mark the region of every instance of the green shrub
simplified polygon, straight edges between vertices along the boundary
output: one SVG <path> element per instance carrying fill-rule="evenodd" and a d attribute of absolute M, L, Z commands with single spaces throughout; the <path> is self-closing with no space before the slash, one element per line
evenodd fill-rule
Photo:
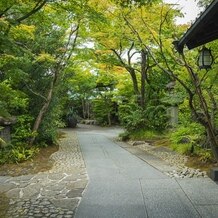
<path fill-rule="evenodd" d="M 33 157 L 39 152 L 39 148 L 35 147 L 28 148 L 25 146 L 14 146 L 10 145 L 12 146 L 8 146 L 2 149 L 0 149 L 0 164 L 9 163 L 19 163 L 30 159 Z"/>
<path fill-rule="evenodd" d="M 31 158 L 36 154 L 39 152 L 39 148 L 34 147 L 28 148 L 23 147 L 21 146 L 17 146 L 19 147 L 15 147 L 11 150 L 11 154 L 10 158 L 12 162 L 16 162 L 17 163 L 25 161 Z"/>
<path fill-rule="evenodd" d="M 121 124 L 125 127 L 127 131 L 131 132 L 137 129 L 144 128 L 146 125 L 146 121 L 142 108 L 137 105 L 133 103 L 125 105 L 120 105 L 119 108 L 119 117 L 121 121 Z"/>
<path fill-rule="evenodd" d="M 183 144 L 171 144 L 171 148 L 175 151 L 181 154 L 185 154 L 186 155 L 193 153 L 193 145 L 190 143 L 187 143 Z"/>
<path fill-rule="evenodd" d="M 147 128 L 147 129 L 161 132 L 161 131 L 165 130 L 168 124 L 168 118 L 165 106 L 162 105 L 152 106 L 147 107 L 145 110 L 141 107 L 136 104 L 132 103 L 130 103 L 126 105 L 120 105 L 119 108 L 119 115 L 121 122 L 121 123 L 129 132 L 133 131 L 137 129 L 143 129 Z"/>
<path fill-rule="evenodd" d="M 131 140 L 129 139 L 134 140 L 153 140 L 159 138 L 160 138 L 160 134 L 157 132 L 152 130 L 138 129 L 140 130 L 136 130 L 131 132 L 126 131 L 123 133 L 122 133 L 119 135 L 122 141 Z"/>
<path fill-rule="evenodd" d="M 33 121 L 33 117 L 32 117 L 28 115 L 20 115 L 22 116 L 18 116 L 17 119 L 16 124 L 12 126 L 12 144 L 15 145 L 21 145 L 26 144 L 28 143 L 30 138 L 34 136 L 37 133 L 33 133 L 31 129 L 31 126 Z"/>
<path fill-rule="evenodd" d="M 113 118 L 116 114 L 115 109 L 115 104 L 110 97 L 111 97 L 110 95 L 107 95 L 99 97 L 94 100 L 93 101 L 93 110 L 95 119 L 99 125 L 105 126 L 110 125 L 112 124 Z"/>
<path fill-rule="evenodd" d="M 151 106 L 147 107 L 144 113 L 146 118 L 147 118 L 147 125 L 149 129 L 154 129 L 152 130 L 160 131 L 160 132 L 166 129 L 168 125 L 168 122 L 169 118 L 167 114 L 167 110 L 165 106 L 163 105 L 154 105 L 156 106 Z"/>
<path fill-rule="evenodd" d="M 179 127 L 174 131 L 170 134 L 170 138 L 172 142 L 172 143 L 176 144 L 180 144 L 184 139 L 185 141 L 186 139 L 187 143 L 196 144 L 196 143 L 201 137 L 204 133 L 204 129 L 203 128 L 200 124 L 196 123 L 192 123 L 188 125 L 190 126 L 181 126 Z"/>
<path fill-rule="evenodd" d="M 142 129 L 135 131 L 131 132 L 130 137 L 133 140 L 152 140 L 157 139 L 160 135 L 159 133 L 153 130 L 149 130 Z"/>
<path fill-rule="evenodd" d="M 195 148 L 195 153 L 198 157 L 199 156 L 201 161 L 207 163 L 205 162 L 212 161 L 213 159 L 213 155 L 211 150 L 209 149 L 203 149 L 202 147 L 198 146 Z"/>
<path fill-rule="evenodd" d="M 187 126 L 181 126 L 171 133 L 170 134 L 170 140 L 172 144 L 171 145 L 172 149 L 182 154 L 192 154 L 200 156 L 203 154 L 204 150 L 205 149 L 200 148 L 199 141 L 201 141 L 202 137 L 204 134 L 204 130 L 202 126 L 199 125 L 201 124 L 195 123 L 191 123 Z"/>

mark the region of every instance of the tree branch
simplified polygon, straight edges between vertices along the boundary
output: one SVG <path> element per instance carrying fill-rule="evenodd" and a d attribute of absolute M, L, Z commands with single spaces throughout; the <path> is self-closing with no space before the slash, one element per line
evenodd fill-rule
<path fill-rule="evenodd" d="M 29 12 L 23 16 L 15 20 L 18 24 L 19 23 L 31 16 L 41 9 L 47 2 L 49 0 L 39 0 L 33 9 Z"/>
<path fill-rule="evenodd" d="M 133 41 L 127 53 L 128 60 L 128 64 L 131 65 L 131 57 L 132 59 L 131 53 L 130 55 L 132 48 L 133 50 L 134 44 L 134 43 Z"/>
<path fill-rule="evenodd" d="M 9 10 L 11 10 L 9 9 L 13 7 L 11 6 L 10 6 L 1 12 L 0 13 L 0 18 Z"/>
<path fill-rule="evenodd" d="M 46 101 L 47 101 L 46 97 L 42 95 L 41 94 L 34 91 L 25 83 L 24 83 L 28 90 L 35 95 L 40 97 Z"/>

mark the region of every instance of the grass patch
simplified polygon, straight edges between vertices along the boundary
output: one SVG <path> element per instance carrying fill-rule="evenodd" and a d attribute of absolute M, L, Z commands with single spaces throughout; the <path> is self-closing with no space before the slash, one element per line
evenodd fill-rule
<path fill-rule="evenodd" d="M 191 155 L 189 154 L 193 153 L 193 145 L 191 143 L 183 144 L 176 144 L 172 143 L 170 146 L 171 149 L 179 153 L 180 154 L 187 155 Z"/>
<path fill-rule="evenodd" d="M 119 137 L 120 135 L 121 140 L 125 141 L 130 140 L 157 140 L 162 138 L 163 136 L 162 134 L 156 131 L 151 130 L 139 129 L 141 130 L 137 130 L 130 132 L 125 131 L 125 132 L 120 134 Z"/>

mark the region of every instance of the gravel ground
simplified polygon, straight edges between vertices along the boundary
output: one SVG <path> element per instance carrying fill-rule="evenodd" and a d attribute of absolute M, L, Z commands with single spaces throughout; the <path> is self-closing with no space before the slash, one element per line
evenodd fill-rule
<path fill-rule="evenodd" d="M 190 168 L 186 166 L 185 165 L 188 159 L 188 157 L 177 153 L 168 149 L 169 148 L 155 146 L 143 141 L 130 141 L 127 143 L 149 153 L 160 158 L 170 165 L 176 167 L 176 169 L 172 171 L 164 172 L 167 175 L 172 178 L 192 178 L 207 177 L 207 175 L 206 171 L 202 171 L 199 169 Z"/>

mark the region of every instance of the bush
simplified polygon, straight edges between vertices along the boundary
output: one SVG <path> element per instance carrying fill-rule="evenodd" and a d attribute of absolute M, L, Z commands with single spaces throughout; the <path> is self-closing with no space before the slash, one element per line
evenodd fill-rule
<path fill-rule="evenodd" d="M 205 162 L 212 161 L 213 159 L 213 155 L 211 150 L 207 149 L 203 149 L 202 147 L 198 146 L 195 148 L 195 153 L 198 157 L 199 156 L 201 161 L 207 163 Z"/>
<path fill-rule="evenodd" d="M 28 148 L 25 146 L 14 146 L 10 145 L 12 146 L 8 146 L 2 149 L 0 149 L 0 164 L 11 163 L 19 163 L 30 159 L 36 155 L 39 151 L 39 148 L 35 147 Z"/>
<path fill-rule="evenodd" d="M 160 134 L 157 132 L 153 130 L 149 130 L 142 129 L 135 131 L 134 131 L 130 134 L 130 138 L 133 140 L 152 140 L 156 139 L 160 137 Z"/>
<path fill-rule="evenodd" d="M 11 150 L 10 155 L 10 161 L 18 163 L 21 162 L 25 161 L 32 158 L 33 156 L 39 152 L 39 148 L 35 147 L 27 148 L 20 146 L 16 147 L 15 147 Z"/>
<path fill-rule="evenodd" d="M 190 143 L 187 143 L 183 144 L 171 144 L 171 148 L 175 151 L 181 154 L 189 155 L 189 154 L 193 153 L 193 145 Z"/>
<path fill-rule="evenodd" d="M 181 126 L 179 127 L 174 131 L 170 134 L 170 138 L 173 143 L 176 144 L 184 144 L 185 142 L 190 143 L 194 145 L 195 145 L 200 138 L 201 138 L 204 133 L 204 129 L 200 124 L 196 123 L 190 123 L 189 126 Z"/>
<path fill-rule="evenodd" d="M 177 129 L 174 132 L 170 133 L 170 140 L 172 144 L 171 145 L 172 149 L 182 154 L 197 154 L 197 149 L 198 151 L 200 147 L 199 142 L 201 140 L 204 133 L 204 130 L 202 126 L 199 125 L 201 124 L 195 123 L 190 123 L 189 126 L 181 126 Z"/>
<path fill-rule="evenodd" d="M 121 122 L 121 124 L 125 127 L 127 131 L 131 132 L 137 129 L 139 129 L 145 127 L 146 123 L 146 121 L 142 108 L 137 105 L 133 103 L 132 104 L 122 105 L 119 106 L 119 115 Z"/>
<path fill-rule="evenodd" d="M 37 133 L 33 133 L 31 129 L 32 122 L 34 118 L 28 115 L 20 115 L 22 116 L 18 116 L 17 119 L 16 124 L 12 126 L 12 144 L 16 146 L 19 145 L 28 144 L 30 138 L 34 136 Z"/>
<path fill-rule="evenodd" d="M 167 114 L 166 109 L 163 105 L 151 106 L 147 107 L 144 111 L 142 107 L 141 107 L 136 104 L 132 103 L 125 105 L 120 105 L 119 110 L 119 115 L 121 122 L 121 123 L 129 132 L 134 131 L 138 129 L 143 129 L 147 128 L 147 129 L 161 132 L 161 131 L 165 130 L 168 124 L 168 118 Z"/>
<path fill-rule="evenodd" d="M 99 124 L 103 126 L 111 125 L 114 119 L 115 116 L 116 118 L 116 113 L 115 108 L 116 110 L 116 105 L 112 100 L 110 95 L 106 95 L 95 99 L 94 101 L 93 99 L 93 110 L 95 119 L 97 122 Z"/>
<path fill-rule="evenodd" d="M 169 118 L 167 114 L 167 110 L 165 106 L 163 105 L 158 105 L 154 106 L 151 106 L 147 107 L 144 113 L 146 118 L 147 118 L 147 125 L 149 129 L 154 129 L 152 130 L 160 131 L 160 132 L 166 129 L 168 125 L 169 119 Z"/>
<path fill-rule="evenodd" d="M 122 133 L 119 135 L 122 141 L 126 141 L 130 139 L 133 140 L 152 140 L 157 139 L 161 136 L 160 135 L 158 132 L 150 130 L 140 129 L 141 130 L 137 130 L 130 132 L 126 131 L 123 133 Z"/>

